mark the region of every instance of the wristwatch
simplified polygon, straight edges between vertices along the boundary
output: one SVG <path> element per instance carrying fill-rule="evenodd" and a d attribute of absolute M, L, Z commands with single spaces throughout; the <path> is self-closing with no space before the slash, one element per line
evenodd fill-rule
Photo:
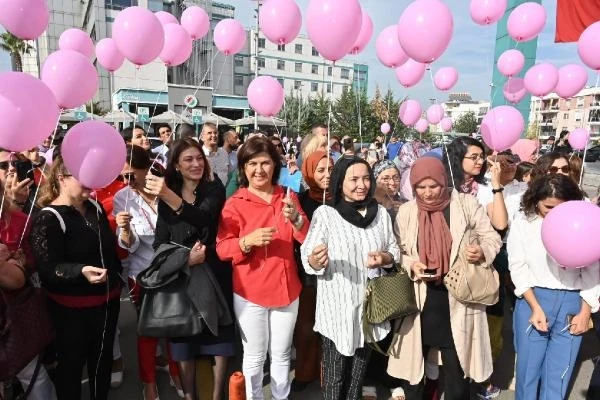
<path fill-rule="evenodd" d="M 293 225 L 296 226 L 300 225 L 300 223 L 301 223 L 303 219 L 302 220 L 302 216 L 299 212 L 296 218 L 293 222 Z"/>
<path fill-rule="evenodd" d="M 504 191 L 504 187 L 501 187 L 497 189 L 492 189 L 492 193 L 494 194 L 503 192 Z"/>

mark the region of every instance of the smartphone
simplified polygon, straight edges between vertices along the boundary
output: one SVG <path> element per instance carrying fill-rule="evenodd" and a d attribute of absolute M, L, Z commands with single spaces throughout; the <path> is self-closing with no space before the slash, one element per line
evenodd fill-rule
<path fill-rule="evenodd" d="M 160 164 L 154 163 L 149 170 L 152 175 L 159 177 L 163 177 L 164 175 L 164 169 Z"/>
<path fill-rule="evenodd" d="M 423 275 L 431 277 L 433 277 L 437 275 L 437 269 L 433 269 L 429 268 L 430 269 L 426 269 L 423 271 Z"/>
<path fill-rule="evenodd" d="M 22 160 L 20 161 L 16 161 L 14 165 L 16 172 L 18 181 L 20 182 L 28 178 L 34 181 L 34 171 L 32 162 L 28 160 Z"/>

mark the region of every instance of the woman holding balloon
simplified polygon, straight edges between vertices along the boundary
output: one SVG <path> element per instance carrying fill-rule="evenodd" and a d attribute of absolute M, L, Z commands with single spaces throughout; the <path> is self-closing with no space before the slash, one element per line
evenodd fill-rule
<path fill-rule="evenodd" d="M 516 371 L 516 398 L 522 400 L 537 399 L 540 386 L 540 398 L 564 400 L 582 339 L 581 335 L 589 329 L 590 314 L 599 310 L 600 278 L 600 266 L 597 261 L 575 268 L 566 268 L 548 253 L 553 249 L 546 244 L 546 235 L 555 236 L 569 227 L 569 221 L 565 219 L 558 225 L 547 225 L 545 220 L 553 209 L 568 201 L 581 201 L 584 195 L 572 180 L 561 174 L 549 174 L 534 180 L 524 195 L 521 204 L 523 215 L 512 223 L 508 239 L 509 268 L 518 298 L 514 313 L 514 329 L 517 358 Z"/>

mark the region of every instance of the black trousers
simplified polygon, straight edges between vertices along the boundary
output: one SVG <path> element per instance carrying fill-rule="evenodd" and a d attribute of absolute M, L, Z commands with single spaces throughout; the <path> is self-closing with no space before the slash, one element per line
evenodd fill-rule
<path fill-rule="evenodd" d="M 83 368 L 87 364 L 91 400 L 107 400 L 110 385 L 113 342 L 119 315 L 120 303 L 119 298 L 101 306 L 86 308 L 75 308 L 65 307 L 49 300 L 50 309 L 54 322 L 56 333 L 56 347 L 58 364 L 56 370 L 56 383 L 57 398 L 61 400 L 81 400 L 81 383 Z"/>
<path fill-rule="evenodd" d="M 442 369 L 444 376 L 444 400 L 470 400 L 469 378 L 464 378 L 464 374 L 455 348 L 440 349 L 442 361 Z M 404 387 L 406 400 L 419 400 L 423 399 L 423 393 L 424 385 L 422 381 L 419 385 L 408 385 Z M 430 348 L 425 348 L 423 355 L 428 354 Z"/>
<path fill-rule="evenodd" d="M 338 352 L 333 341 L 325 337 L 322 338 L 323 354 L 323 400 L 358 400 L 362 399 L 362 384 L 366 373 L 366 369 L 371 350 L 368 346 L 357 349 L 353 357 L 345 356 Z"/>

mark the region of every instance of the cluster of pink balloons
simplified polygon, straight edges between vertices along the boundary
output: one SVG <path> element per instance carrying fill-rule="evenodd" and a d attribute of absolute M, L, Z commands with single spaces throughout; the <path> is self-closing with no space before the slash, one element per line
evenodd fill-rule
<path fill-rule="evenodd" d="M 561 266 L 569 268 L 581 268 L 600 260 L 600 248 L 597 244 L 597 239 L 600 234 L 600 208 L 593 203 L 585 201 L 570 201 L 559 205 L 550 211 L 543 220 L 542 227 L 542 240 L 547 251 Z"/>
<path fill-rule="evenodd" d="M 248 85 L 247 96 L 249 104 L 259 115 L 270 117 L 274 116 L 279 113 L 284 101 L 284 91 L 280 83 L 274 78 L 270 76 L 260 76 L 256 78 Z"/>
<path fill-rule="evenodd" d="M 103 188 L 113 182 L 120 172 L 126 160 L 126 149 L 124 141 L 118 131 L 110 125 L 100 121 L 91 120 L 78 123 L 68 130 L 63 142 L 61 153 L 67 168 L 84 186 L 93 189 Z"/>

